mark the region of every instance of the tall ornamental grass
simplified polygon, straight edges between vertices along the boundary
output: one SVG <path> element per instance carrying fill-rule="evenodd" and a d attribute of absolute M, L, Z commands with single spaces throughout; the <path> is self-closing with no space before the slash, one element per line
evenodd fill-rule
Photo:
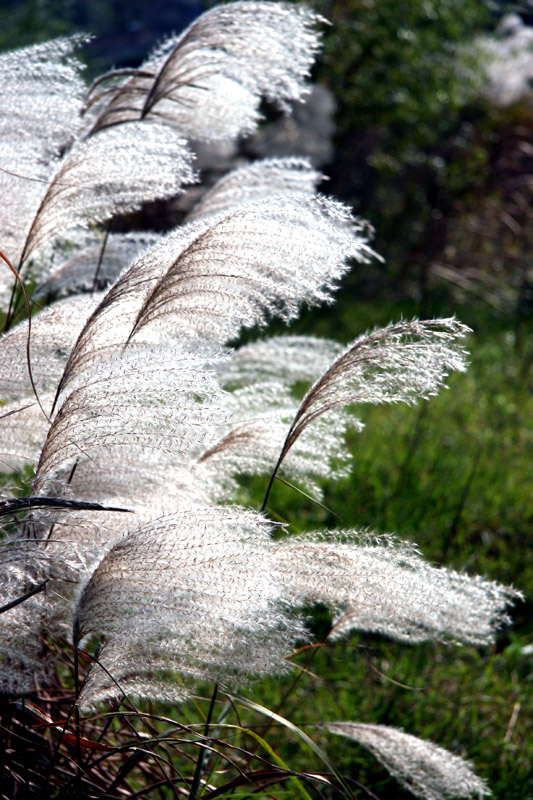
<path fill-rule="evenodd" d="M 344 435 L 363 426 L 346 406 L 427 400 L 443 388 L 449 373 L 467 368 L 462 339 L 469 330 L 455 319 L 401 321 L 369 332 L 347 346 L 308 336 L 259 337 L 258 331 L 276 316 L 288 323 L 305 307 L 331 302 L 342 275 L 374 258 L 367 227 L 338 202 L 315 192 L 320 177 L 305 160 L 278 158 L 241 166 L 205 192 L 182 225 L 166 233 L 114 232 L 109 222 L 157 199 L 172 198 L 202 177 L 196 173 L 191 141 L 230 141 L 255 131 L 264 100 L 288 113 L 291 101 L 303 99 L 323 20 L 303 6 L 266 2 L 237 2 L 212 9 L 179 36 L 168 39 L 137 69 L 108 72 L 86 88 L 75 53 L 84 37 L 57 40 L 0 56 L 0 183 L 3 197 L 2 244 L 5 333 L 0 342 L 1 456 L 4 473 L 0 651 L 4 797 L 230 797 L 258 795 L 374 796 L 339 774 L 315 739 L 327 732 L 350 738 L 369 750 L 407 789 L 422 798 L 481 797 L 489 790 L 466 760 L 406 731 L 349 719 L 325 724 L 317 707 L 315 728 L 304 733 L 275 709 L 267 709 L 239 694 L 256 677 L 290 672 L 293 654 L 341 638 L 354 629 L 414 644 L 429 640 L 487 646 L 507 619 L 505 608 L 518 594 L 509 587 L 427 563 L 415 546 L 390 535 L 340 528 L 293 535 L 273 518 L 276 483 L 282 480 L 319 503 L 324 479 L 346 475 L 351 466 Z M 273 724 L 283 726 L 309 750 L 309 770 L 292 771 L 268 736 Z M 307 623 L 310 606 L 325 605 L 331 617 L 325 640 L 315 643 Z M 242 477 L 264 475 L 263 508 L 247 504 Z M 210 684 L 211 699 L 199 726 L 196 693 Z M 61 299 L 40 308 L 51 284 Z M 241 721 L 242 711 L 257 715 L 259 727 Z"/>

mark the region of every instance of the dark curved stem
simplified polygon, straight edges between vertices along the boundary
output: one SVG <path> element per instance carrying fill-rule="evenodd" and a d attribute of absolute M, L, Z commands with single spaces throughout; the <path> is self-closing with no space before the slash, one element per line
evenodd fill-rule
<path fill-rule="evenodd" d="M 23 280 L 18 272 L 4 253 L 0 250 L 0 257 L 10 269 L 13 273 L 16 279 L 16 285 L 20 285 L 21 290 L 23 294 L 28 316 L 28 331 L 26 345 L 26 358 L 30 383 L 37 402 L 43 414 L 49 422 L 51 421 L 48 415 L 45 411 L 41 403 L 34 380 L 32 371 L 30 350 L 31 338 L 31 307 L 30 302 Z M 6 321 L 4 331 L 8 330 L 11 320 L 11 301 Z M 13 300 L 14 295 L 13 293 L 11 300 Z"/>
<path fill-rule="evenodd" d="M 98 279 L 102 264 L 110 232 L 111 226 L 111 220 L 107 226 L 102 244 L 99 255 L 98 261 L 95 272 L 93 278 L 93 282 L 91 292 L 92 295 L 97 287 Z"/>
<path fill-rule="evenodd" d="M 207 748 L 201 746 L 191 787 L 189 796 L 189 800 L 196 800 L 197 796 L 197 792 L 204 766 L 206 756 L 208 752 Z M 204 738 L 208 737 L 216 699 L 218 690 L 218 684 L 215 684 L 205 725 L 203 734 Z"/>
<path fill-rule="evenodd" d="M 50 579 L 48 578 L 35 586 L 23 595 L 18 597 L 14 600 L 7 603 L 0 607 L 0 614 L 4 613 L 20 604 L 24 602 L 31 597 L 45 590 L 46 586 Z"/>
<path fill-rule="evenodd" d="M 95 510 L 134 513 L 129 509 L 114 507 L 109 507 L 94 502 L 71 500 L 53 497 L 37 496 L 32 496 L 28 497 L 16 498 L 8 500 L 0 501 L 0 517 L 14 514 L 22 510 L 33 508 L 46 508 L 44 507 L 84 510 Z"/>

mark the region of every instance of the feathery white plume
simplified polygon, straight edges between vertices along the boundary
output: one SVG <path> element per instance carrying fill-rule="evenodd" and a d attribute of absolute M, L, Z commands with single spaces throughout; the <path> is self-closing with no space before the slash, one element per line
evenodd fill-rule
<path fill-rule="evenodd" d="M 30 255 L 50 239 L 64 233 L 70 227 L 102 222 L 116 215 L 134 210 L 144 202 L 158 198 L 170 197 L 180 192 L 183 184 L 194 180 L 191 164 L 192 157 L 184 142 L 169 127 L 153 124 L 130 123 L 119 128 L 105 131 L 87 140 L 78 142 L 67 155 L 50 181 L 28 233 L 21 257 L 22 264 Z"/>
<path fill-rule="evenodd" d="M 237 475 L 269 474 L 274 467 L 296 409 L 294 399 L 283 384 L 263 381 L 256 382 L 227 394 L 223 400 L 228 413 L 229 423 L 223 436 L 208 450 L 202 454 L 195 469 L 195 473 L 209 480 L 214 499 L 221 500 L 236 493 L 237 487 L 234 480 Z M 347 429 L 357 427 L 359 423 L 341 409 L 325 421 L 321 421 L 306 432 L 291 451 L 284 464 L 284 476 L 309 491 L 316 497 L 321 497 L 321 489 L 316 479 L 338 478 L 348 473 L 350 456 L 343 443 Z"/>
<path fill-rule="evenodd" d="M 263 199 L 287 192 L 308 195 L 313 195 L 322 176 L 304 159 L 294 158 L 274 158 L 255 162 L 232 171 L 220 179 L 200 200 L 187 215 L 187 221 L 229 209 L 233 206 L 254 200 Z"/>
<path fill-rule="evenodd" d="M 432 743 L 388 726 L 348 722 L 335 722 L 323 724 L 329 732 L 350 738 L 367 748 L 375 757 L 404 787 L 418 797 L 428 800 L 446 800 L 450 798 L 481 798 L 490 794 L 487 784 L 476 775 L 472 767 L 467 761 Z"/>
<path fill-rule="evenodd" d="M 82 371 L 94 369 L 100 363 L 104 364 L 108 358 L 113 358 L 122 351 L 132 331 L 135 321 L 143 302 L 177 255 L 209 227 L 210 222 L 201 220 L 175 230 L 140 256 L 119 277 L 116 282 L 107 292 L 88 320 L 71 352 L 58 388 L 58 396 L 72 380 L 78 379 Z"/>
<path fill-rule="evenodd" d="M 175 675 L 226 681 L 234 675 L 284 670 L 283 657 L 295 637 L 302 635 L 303 629 L 299 621 L 290 622 L 277 606 L 281 588 L 272 580 L 268 567 L 268 554 L 272 544 L 270 533 L 271 524 L 255 513 L 234 507 L 204 509 L 168 515 L 131 533 L 115 545 L 94 572 L 81 595 L 74 620 L 74 642 L 95 633 L 107 639 L 100 658 L 124 691 L 151 697 L 182 698 L 186 690 Z M 79 700 L 83 707 L 106 697 L 121 696 L 116 686 L 96 665 Z"/>
<path fill-rule="evenodd" d="M 274 337 L 257 341 L 237 348 L 232 354 L 229 362 L 220 366 L 220 381 L 225 388 L 238 388 L 269 380 L 277 381 L 289 387 L 299 382 L 314 383 L 328 368 L 334 359 L 342 353 L 344 348 L 335 341 L 308 336 L 299 336 L 294 335 Z"/>
<path fill-rule="evenodd" d="M 359 224 L 341 204 L 323 198 L 279 195 L 267 201 L 255 201 L 194 221 L 170 234 L 142 256 L 118 279 L 89 320 L 70 356 L 59 388 L 62 392 L 70 380 L 89 365 L 112 355 L 130 339 L 129 345 L 164 341 L 177 336 L 194 348 L 199 340 L 219 346 L 238 335 L 241 329 L 265 321 L 268 315 L 280 316 L 287 321 L 297 316 L 301 305 L 328 302 L 337 281 L 347 269 L 346 261 L 350 256 L 364 262 L 372 256 Z"/>
<path fill-rule="evenodd" d="M 174 674 L 226 681 L 235 673 L 249 674 L 282 670 L 282 658 L 298 638 L 306 637 L 301 616 L 290 612 L 312 602 L 323 602 L 334 608 L 350 606 L 352 616 L 348 626 L 388 634 L 400 640 L 449 639 L 479 644 L 490 640 L 495 626 L 506 619 L 501 607 L 518 595 L 511 589 L 425 564 L 412 546 L 386 537 L 360 544 L 349 531 L 339 536 L 340 541 L 325 541 L 312 536 L 293 537 L 276 544 L 269 536 L 268 527 L 260 516 L 233 507 L 190 510 L 153 521 L 119 541 L 96 569 L 82 594 L 75 617 L 75 641 L 94 633 L 105 637 L 104 664 L 126 691 L 151 697 L 177 698 L 186 692 Z M 81 698 L 82 706 L 117 695 L 117 687 L 97 668 Z"/>
<path fill-rule="evenodd" d="M 309 425 L 325 413 L 345 405 L 359 403 L 405 402 L 409 404 L 432 396 L 442 387 L 449 372 L 453 370 L 464 371 L 466 367 L 466 353 L 456 340 L 465 336 L 469 329 L 454 318 L 437 320 L 400 322 L 358 337 L 331 365 L 307 393 L 301 403 L 288 433 L 273 474 L 267 494 L 278 470 L 291 448 Z"/>
<path fill-rule="evenodd" d="M 289 390 L 298 382 L 310 383 L 319 377 L 343 349 L 335 342 L 312 337 L 280 336 L 242 346 L 232 353 L 231 360 L 220 365 L 219 376 L 222 386 L 232 390 L 224 400 L 229 412 L 229 426 L 223 437 L 209 450 L 203 453 L 195 470 L 209 476 L 214 493 L 212 497 L 220 499 L 235 491 L 234 477 L 240 474 L 257 474 L 269 472 L 274 468 L 296 411 L 295 399 Z M 310 491 L 316 499 L 322 495 L 317 479 L 339 478 L 347 473 L 351 457 L 343 443 L 347 428 L 362 430 L 361 422 L 339 409 L 329 414 L 327 420 L 317 420 L 295 444 L 284 463 L 284 476 Z"/>
<path fill-rule="evenodd" d="M 50 481 L 55 482 L 68 474 L 77 462 L 91 461 L 94 471 L 100 472 L 108 493 L 113 493 L 115 476 L 123 486 L 121 470 L 127 469 L 128 460 L 143 465 L 145 475 L 149 476 L 153 468 L 158 485 L 171 480 L 168 472 L 176 462 L 191 451 L 204 449 L 213 443 L 221 420 L 217 402 L 220 391 L 214 374 L 210 368 L 212 357 L 210 352 L 191 353 L 177 347 L 155 347 L 139 349 L 132 347 L 82 376 L 56 413 L 41 454 L 34 484 L 34 494 L 48 493 L 46 487 Z M 141 478 L 141 486 L 131 479 L 127 507 L 132 508 L 151 502 Z M 82 494 L 81 499 L 93 499 Z"/>
<path fill-rule="evenodd" d="M 80 76 L 84 65 L 73 56 L 74 50 L 86 41 L 87 37 L 78 35 L 66 38 L 61 38 L 6 53 L 0 55 L 0 98 L 1 102 L 0 127 L 2 146 L 8 143 L 11 147 L 18 138 L 19 148 L 18 156 L 21 163 L 37 166 L 41 160 L 58 155 L 64 147 L 68 146 L 80 127 L 79 114 L 85 86 Z"/>
<path fill-rule="evenodd" d="M 365 263 L 372 254 L 356 222 L 345 207 L 324 197 L 309 198 L 292 195 L 279 195 L 266 201 L 256 201 L 233 207 L 230 211 L 207 218 L 206 228 L 179 253 L 160 251 L 164 261 L 166 254 L 167 269 L 144 302 L 132 330 L 133 337 L 150 323 L 159 322 L 165 334 L 198 336 L 219 343 L 224 343 L 238 335 L 242 328 L 264 323 L 270 316 L 277 315 L 287 322 L 296 317 L 302 304 L 312 305 L 330 301 L 332 291 L 347 268 L 346 260 L 351 257 Z M 169 236 L 164 247 L 172 245 Z"/>
<path fill-rule="evenodd" d="M 13 263 L 17 263 L 21 254 L 25 238 L 46 186 L 63 150 L 68 147 L 79 130 L 80 122 L 79 115 L 85 87 L 80 76 L 82 64 L 72 56 L 74 49 L 86 40 L 84 36 L 73 36 L 54 40 L 0 55 L 0 194 L 10 202 L 4 202 L 0 222 L 0 239 L 3 251 L 7 253 Z M 10 273 L 0 279 L 0 287 L 9 285 L 12 279 Z"/>
<path fill-rule="evenodd" d="M 140 256 L 142 252 L 155 245 L 161 238 L 162 234 L 147 232 L 131 232 L 127 233 L 111 233 L 103 239 L 91 236 L 88 241 L 53 266 L 44 281 L 41 269 L 41 282 L 36 291 L 37 296 L 55 300 L 68 295 L 99 291 L 109 288 L 129 264 Z"/>
<path fill-rule="evenodd" d="M 254 130 L 259 119 L 259 103 L 262 96 L 285 107 L 288 101 L 300 98 L 305 91 L 305 80 L 319 46 L 319 38 L 314 28 L 320 17 L 308 9 L 286 3 L 260 2 L 237 2 L 215 8 L 201 16 L 180 37 L 170 40 L 117 88 L 110 73 L 111 86 L 105 84 L 106 75 L 100 79 L 89 94 L 88 106 L 101 106 L 92 125 L 91 133 L 129 120 L 154 119 L 175 126 L 181 134 L 189 138 L 210 140 L 231 139 Z"/>
<path fill-rule="evenodd" d="M 101 295 L 69 298 L 46 308 L 32 317 L 30 348 L 32 372 L 35 385 L 39 392 L 53 392 L 63 372 L 69 353 L 89 315 L 97 303 L 101 299 Z M 0 400 L 15 399 L 32 395 L 32 389 L 29 377 L 26 351 L 28 334 L 28 322 L 27 319 L 0 338 Z"/>
<path fill-rule="evenodd" d="M 0 638 L 2 645 L 0 656 L 0 694 L 22 696 L 36 688 L 36 681 L 46 680 L 53 666 L 50 655 L 43 646 L 43 636 L 60 632 L 65 636 L 66 605 L 60 597 L 66 586 L 65 581 L 77 581 L 86 565 L 86 559 L 73 543 L 46 542 L 29 539 L 11 539 L 5 536 L 0 546 L 0 607 L 12 603 L 32 590 L 47 587 L 49 592 L 40 591 L 0 614 Z"/>
<path fill-rule="evenodd" d="M 22 468 L 26 465 L 34 466 L 38 459 L 49 427 L 49 423 L 35 399 L 29 398 L 13 401 L 0 406 L 0 473 L 9 473 Z M 44 408 L 50 409 L 53 397 L 41 393 L 39 397 Z"/>
<path fill-rule="evenodd" d="M 332 636 L 338 636 L 353 629 L 383 634 L 400 641 L 418 642 L 430 639 L 477 644 L 485 644 L 493 640 L 495 630 L 509 620 L 502 609 L 520 595 L 516 590 L 493 582 L 459 573 L 449 569 L 432 567 L 422 559 L 413 545 L 387 536 L 373 538 L 353 531 L 293 536 L 279 543 L 274 554 L 275 567 L 284 586 L 287 600 L 297 605 L 312 602 L 322 602 L 340 613 L 333 627 Z"/>

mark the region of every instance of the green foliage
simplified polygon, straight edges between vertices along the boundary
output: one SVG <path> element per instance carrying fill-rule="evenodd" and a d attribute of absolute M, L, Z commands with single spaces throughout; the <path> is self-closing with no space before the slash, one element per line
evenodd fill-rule
<path fill-rule="evenodd" d="M 416 164 L 424 155 L 420 150 L 442 140 L 456 125 L 458 114 L 468 101 L 473 77 L 469 70 L 476 67 L 461 50 L 475 35 L 486 29 L 490 22 L 489 6 L 476 0 L 447 0 L 441 3 L 434 0 L 411 0 L 399 4 L 390 0 L 352 0 L 348 2 L 323 2 L 323 12 L 335 22 L 327 39 L 325 59 L 328 69 L 328 78 L 337 89 L 341 110 L 339 122 L 342 131 L 354 132 L 379 127 L 386 130 L 385 136 L 394 149 L 387 164 L 392 173 L 400 172 L 405 156 L 408 163 Z M 379 155 L 384 169 L 387 162 L 383 146 Z"/>
<path fill-rule="evenodd" d="M 441 217 L 449 200 L 479 183 L 487 160 L 487 149 L 475 141 L 472 118 L 483 117 L 487 110 L 473 99 L 480 68 L 469 47 L 474 37 L 494 26 L 495 20 L 487 3 L 476 0 L 414 0 L 398 3 L 393 0 L 318 0 L 318 8 L 334 24 L 326 33 L 322 78 L 334 92 L 338 105 L 337 121 L 339 154 L 338 166 L 332 165 L 335 192 L 347 199 L 376 226 L 376 248 L 387 260 L 393 273 L 402 268 L 411 250 L 422 241 L 433 220 Z"/>
<path fill-rule="evenodd" d="M 284 712 L 305 729 L 314 722 L 314 710 L 319 707 L 324 720 L 358 717 L 366 721 L 419 731 L 422 738 L 435 741 L 453 751 L 471 757 L 488 780 L 495 798 L 521 800 L 533 793 L 533 752 L 527 736 L 532 712 L 531 656 L 521 652 L 521 637 L 513 635 L 510 643 L 497 653 L 482 653 L 470 648 L 458 648 L 451 659 L 449 650 L 437 645 L 425 645 L 415 650 L 397 644 L 374 640 L 368 637 L 352 637 L 351 642 L 318 652 L 307 668 L 290 703 L 285 705 Z M 333 740 L 325 734 L 319 741 L 341 773 L 370 787 L 381 800 L 409 797 L 379 767 L 369 762 L 364 751 L 343 741 Z M 281 683 L 262 685 L 262 702 L 275 708 L 288 687 L 289 679 Z M 294 769 L 302 768 L 309 756 L 293 746 L 290 762 Z M 303 653 L 298 662 L 304 666 L 308 660 Z M 362 791 L 355 796 L 365 797 Z"/>
<path fill-rule="evenodd" d="M 9 5 L 9 9 L 0 9 L 0 50 L 12 49 L 46 41 L 54 37 L 72 32 L 72 23 L 65 13 L 65 3 L 60 0 L 17 0 Z"/>

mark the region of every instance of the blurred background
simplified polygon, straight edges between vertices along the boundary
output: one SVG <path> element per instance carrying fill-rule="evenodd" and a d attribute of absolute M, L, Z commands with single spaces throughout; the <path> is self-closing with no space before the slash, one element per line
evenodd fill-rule
<path fill-rule="evenodd" d="M 325 504 L 335 515 L 280 486 L 271 502 L 285 521 L 300 530 L 324 524 L 393 532 L 418 542 L 428 559 L 516 585 L 527 598 L 512 611 L 513 625 L 490 651 L 467 648 L 452 650 L 436 645 L 412 648 L 365 636 L 319 653 L 312 664 L 317 677 L 299 683 L 295 722 L 314 721 L 317 707 L 326 719 L 352 719 L 400 726 L 468 756 L 491 785 L 495 798 L 533 799 L 533 299 L 533 5 L 474 0 L 314 0 L 316 9 L 334 24 L 324 27 L 324 50 L 312 77 L 316 86 L 306 104 L 297 104 L 290 119 L 266 107 L 264 125 L 257 135 L 235 147 L 206 150 L 198 146 L 199 163 L 208 182 L 243 160 L 276 155 L 305 155 L 328 176 L 321 189 L 343 200 L 374 228 L 373 247 L 385 259 L 354 270 L 344 282 L 334 307 L 304 314 L 297 329 L 347 342 L 372 326 L 403 318 L 456 315 L 474 330 L 468 342 L 472 360 L 468 373 L 451 377 L 450 388 L 429 403 L 414 408 L 386 407 L 357 409 L 367 428 L 353 437 L 354 468 L 351 477 L 325 488 Z M 112 67 L 136 66 L 165 36 L 188 25 L 210 3 L 160 0 L 35 0 L 28 2 L 3 0 L 0 6 L 0 50 L 10 49 L 75 31 L 91 32 L 95 37 L 82 54 L 89 79 Z M 327 743 L 333 761 L 384 799 L 408 797 L 363 752 L 341 740 Z M 280 681 L 260 684 L 261 703 L 274 708 L 287 687 Z M 158 209 L 163 227 L 177 221 L 184 208 Z M 296 745 L 284 759 L 298 770 L 300 754 Z M 318 613 L 313 622 L 319 633 L 323 621 Z M 355 650 L 349 660 L 342 648 Z"/>

